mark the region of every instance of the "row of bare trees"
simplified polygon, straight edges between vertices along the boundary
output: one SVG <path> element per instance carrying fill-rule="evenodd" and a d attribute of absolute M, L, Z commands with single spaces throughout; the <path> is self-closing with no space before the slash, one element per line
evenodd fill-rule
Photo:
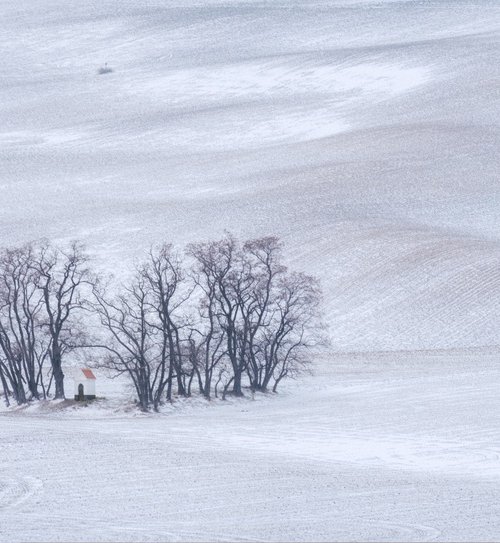
<path fill-rule="evenodd" d="M 29 244 L 19 248 L 3 250 L 0 254 L 0 380 L 5 400 L 8 406 L 12 397 L 19 405 L 33 399 L 47 398 L 53 385 L 55 398 L 64 398 L 63 356 L 77 344 L 80 327 L 77 314 L 83 305 L 81 294 L 83 287 L 92 278 L 86 265 L 87 259 L 80 245 L 74 243 L 66 250 L 57 249 L 45 241 L 36 245 Z M 49 383 L 44 381 L 49 374 Z M 45 371 L 48 364 L 50 369 Z"/>
<path fill-rule="evenodd" d="M 294 377 L 307 368 L 317 350 L 325 342 L 319 315 L 320 292 L 316 279 L 301 273 L 289 272 L 282 262 L 282 246 L 276 237 L 268 237 L 241 243 L 229 234 L 219 241 L 190 244 L 182 254 L 168 244 L 153 248 L 127 281 L 118 285 L 89 270 L 86 257 L 80 245 L 74 243 L 66 252 L 45 243 L 4 251 L 0 258 L 0 377 L 6 402 L 11 396 L 18 403 L 51 396 L 52 381 L 55 399 L 64 397 L 63 357 L 77 349 L 85 352 L 92 365 L 106 369 L 113 375 L 126 375 L 133 384 L 139 406 L 144 410 L 157 409 L 163 402 L 198 393 L 207 398 L 243 395 L 245 387 L 252 391 L 275 391 L 284 377 Z"/>

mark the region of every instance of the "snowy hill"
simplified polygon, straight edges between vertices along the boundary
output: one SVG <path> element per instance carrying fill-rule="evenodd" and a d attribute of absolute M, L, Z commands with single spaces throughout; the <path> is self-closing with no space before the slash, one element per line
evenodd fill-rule
<path fill-rule="evenodd" d="M 322 277 L 334 342 L 343 349 L 408 348 L 498 344 L 500 331 L 493 326 L 500 304 L 498 268 L 500 204 L 498 178 L 498 46 L 499 6 L 495 1 L 479 0 L 458 6 L 447 2 L 243 2 L 131 2 L 67 3 L 23 1 L 1 6 L 5 30 L 1 35 L 3 84 L 0 89 L 0 138 L 2 193 L 1 235 L 4 245 L 39 237 L 84 239 L 103 267 L 124 266 L 150 242 L 165 239 L 182 242 L 219 235 L 227 227 L 244 236 L 276 233 L 283 237 L 297 265 Z M 97 74 L 106 61 L 113 72 Z"/>
<path fill-rule="evenodd" d="M 244 236 L 274 233 L 283 236 L 297 265 L 322 276 L 334 341 L 344 349 L 436 347 L 498 344 L 500 332 L 493 327 L 500 305 L 498 273 L 500 201 L 498 179 L 498 64 L 495 60 L 500 10 L 497 2 L 478 1 L 457 6 L 444 1 L 421 2 L 192 2 L 184 6 L 171 2 L 101 2 L 93 4 L 42 2 L 26 1 L 3 5 L 2 68 L 4 83 L 0 90 L 0 140 L 3 211 L 0 222 L 3 243 L 12 243 L 45 235 L 55 239 L 81 237 L 106 267 L 126 263 L 152 241 L 167 239 L 181 242 L 218 235 L 227 227 Z M 114 72 L 97 74 L 106 61 Z"/>
<path fill-rule="evenodd" d="M 124 274 L 150 243 L 167 240 L 180 244 L 220 236 L 226 228 L 243 237 L 277 234 L 285 241 L 289 264 L 320 277 L 333 350 L 315 364 L 315 373 L 286 383 L 279 395 L 259 395 L 209 404 L 199 398 L 166 406 L 160 414 L 140 414 L 133 404 L 130 384 L 97 371 L 97 402 L 88 406 L 65 401 L 41 402 L 0 412 L 0 541 L 268 541 L 497 540 L 500 466 L 499 348 L 500 344 L 500 136 L 499 65 L 500 7 L 498 0 L 99 0 L 22 0 L 1 3 L 0 64 L 0 245 L 15 244 L 45 236 L 57 241 L 84 240 L 98 267 Z"/>

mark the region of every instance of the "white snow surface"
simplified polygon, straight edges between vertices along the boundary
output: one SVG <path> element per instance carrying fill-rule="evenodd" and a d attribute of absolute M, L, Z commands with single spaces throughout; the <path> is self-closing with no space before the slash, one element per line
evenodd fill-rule
<path fill-rule="evenodd" d="M 143 415 L 127 405 L 127 388 L 96 371 L 99 400 L 87 407 L 55 402 L 0 413 L 0 541 L 493 541 L 498 540 L 500 491 L 500 418 L 498 361 L 500 349 L 491 349 L 336 354 L 323 362 L 314 375 L 287 385 L 279 395 L 258 395 L 240 400 L 182 403 L 159 414 Z"/>
<path fill-rule="evenodd" d="M 170 0 L 76 2 L 71 0 L 1 2 L 0 170 L 1 198 L 0 232 L 3 245 L 44 237 L 58 240 L 83 239 L 99 265 L 121 273 L 153 243 L 165 240 L 180 244 L 220 236 L 226 228 L 244 237 L 277 234 L 286 242 L 290 263 L 322 278 L 326 309 L 335 345 L 342 350 L 439 348 L 498 345 L 500 222 L 498 53 L 500 6 L 496 0 L 364 1 L 235 1 L 174 2 Z M 103 76 L 97 72 L 106 62 L 113 71 Z"/>
<path fill-rule="evenodd" d="M 322 280 L 326 318 L 334 352 L 315 363 L 315 375 L 287 385 L 281 395 L 211 404 L 182 404 L 153 416 L 139 415 L 130 405 L 130 390 L 100 374 L 100 400 L 86 409 L 56 403 L 0 413 L 0 541 L 276 540 L 498 540 L 500 536 L 499 386 L 500 330 L 499 36 L 500 6 L 497 0 L 186 0 L 6 1 L 0 2 L 0 235 L 4 246 L 46 236 L 57 241 L 84 240 L 98 267 L 124 274 L 152 242 L 173 241 L 179 244 L 220 236 L 226 228 L 243 237 L 276 234 L 284 239 L 289 265 L 317 275 Z M 97 75 L 106 61 L 113 72 Z"/>

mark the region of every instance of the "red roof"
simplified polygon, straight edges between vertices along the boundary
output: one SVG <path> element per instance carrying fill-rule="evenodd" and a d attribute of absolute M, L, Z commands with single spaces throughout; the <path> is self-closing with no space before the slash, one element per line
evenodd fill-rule
<path fill-rule="evenodd" d="M 89 369 L 84 368 L 84 369 L 81 370 L 87 379 L 90 379 L 95 380 L 96 378 L 92 371 Z"/>

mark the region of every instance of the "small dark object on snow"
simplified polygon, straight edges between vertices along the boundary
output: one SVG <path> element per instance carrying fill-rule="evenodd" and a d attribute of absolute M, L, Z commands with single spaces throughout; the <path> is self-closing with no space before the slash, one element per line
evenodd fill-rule
<path fill-rule="evenodd" d="M 111 73 L 113 72 L 113 69 L 109 67 L 107 63 L 106 62 L 104 66 L 99 68 L 98 73 L 100 75 Z"/>

